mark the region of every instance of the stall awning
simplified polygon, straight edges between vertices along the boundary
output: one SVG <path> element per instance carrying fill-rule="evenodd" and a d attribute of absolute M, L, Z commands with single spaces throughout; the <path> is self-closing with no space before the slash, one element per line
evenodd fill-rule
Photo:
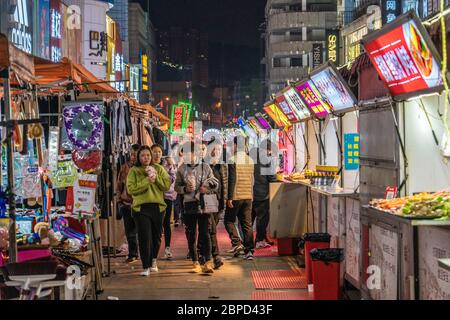
<path fill-rule="evenodd" d="M 9 42 L 7 38 L 4 34 L 0 34 L 0 71 L 10 66 L 10 69 L 15 76 L 18 80 L 23 81 L 30 83 L 34 81 L 35 77 L 34 72 L 33 57 L 19 49 Z"/>
<path fill-rule="evenodd" d="M 61 62 L 53 63 L 46 60 L 35 57 L 34 60 L 35 64 L 36 82 L 40 85 L 63 83 L 71 78 L 76 84 L 85 84 L 92 91 L 97 91 L 103 93 L 117 93 L 119 92 L 107 83 L 104 83 L 82 65 L 74 63 L 67 58 L 63 58 Z"/>
<path fill-rule="evenodd" d="M 159 118 L 161 123 L 169 123 L 170 121 L 170 119 L 166 116 L 160 112 L 157 111 L 154 107 L 149 104 L 145 104 L 141 106 L 142 108 L 147 110 L 154 116 Z"/>

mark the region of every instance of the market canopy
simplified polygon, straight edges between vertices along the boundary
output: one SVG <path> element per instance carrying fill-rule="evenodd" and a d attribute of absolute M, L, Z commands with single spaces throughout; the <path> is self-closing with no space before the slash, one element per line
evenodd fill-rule
<path fill-rule="evenodd" d="M 35 78 L 33 57 L 19 49 L 9 42 L 7 38 L 4 34 L 0 34 L 0 71 L 4 69 L 9 67 L 12 72 L 19 81 L 24 81 L 29 83 L 33 82 Z"/>
<path fill-rule="evenodd" d="M 170 123 L 170 119 L 166 116 L 160 112 L 159 112 L 152 106 L 148 103 L 141 106 L 141 108 L 148 110 L 152 115 L 159 118 L 161 123 Z"/>
<path fill-rule="evenodd" d="M 93 91 L 97 91 L 103 93 L 119 93 L 116 89 L 99 79 L 82 65 L 73 62 L 67 58 L 63 58 L 60 62 L 56 63 L 50 62 L 50 61 L 35 57 L 34 59 L 36 79 L 36 83 L 40 85 L 57 84 L 71 79 L 77 84 L 86 84 Z"/>

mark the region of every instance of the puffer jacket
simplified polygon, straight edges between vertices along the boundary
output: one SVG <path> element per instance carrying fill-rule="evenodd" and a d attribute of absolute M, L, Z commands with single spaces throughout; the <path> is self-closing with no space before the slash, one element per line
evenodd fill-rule
<path fill-rule="evenodd" d="M 254 163 L 252 159 L 244 152 L 239 152 L 230 159 L 232 163 L 228 165 L 228 200 L 253 200 L 254 171 Z"/>
<path fill-rule="evenodd" d="M 203 163 L 201 164 L 192 165 L 188 164 L 184 164 L 178 169 L 176 178 L 175 183 L 175 191 L 179 194 L 183 195 L 183 203 L 197 201 L 199 198 L 199 188 L 201 185 L 205 185 L 209 188 L 209 193 L 216 193 L 219 187 L 219 181 L 215 178 L 212 170 L 209 165 Z M 191 174 L 194 176 L 196 181 L 196 189 L 192 192 L 186 192 L 185 188 L 187 184 L 187 177 Z"/>

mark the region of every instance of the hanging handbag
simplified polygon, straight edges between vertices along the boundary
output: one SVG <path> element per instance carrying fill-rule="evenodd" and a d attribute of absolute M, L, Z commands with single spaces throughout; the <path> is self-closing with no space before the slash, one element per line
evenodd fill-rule
<path fill-rule="evenodd" d="M 211 213 L 215 213 L 219 211 L 219 201 L 217 196 L 214 192 L 213 194 L 201 194 L 200 199 L 201 199 L 201 203 L 202 213 L 207 214 Z"/>

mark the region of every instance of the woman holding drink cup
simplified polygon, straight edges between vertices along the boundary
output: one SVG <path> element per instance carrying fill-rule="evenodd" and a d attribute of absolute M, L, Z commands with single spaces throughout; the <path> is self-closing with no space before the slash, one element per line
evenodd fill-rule
<path fill-rule="evenodd" d="M 152 163 L 151 149 L 147 146 L 142 146 L 138 152 L 136 165 L 131 168 L 127 178 L 127 190 L 133 199 L 132 208 L 133 216 L 136 222 L 137 228 L 140 255 L 144 271 L 140 274 L 146 276 L 150 276 L 150 271 L 154 272 L 158 271 L 156 260 L 161 243 L 162 228 L 162 224 L 166 207 L 164 199 L 164 192 L 169 191 L 171 183 L 169 176 L 164 168 L 158 164 Z"/>

